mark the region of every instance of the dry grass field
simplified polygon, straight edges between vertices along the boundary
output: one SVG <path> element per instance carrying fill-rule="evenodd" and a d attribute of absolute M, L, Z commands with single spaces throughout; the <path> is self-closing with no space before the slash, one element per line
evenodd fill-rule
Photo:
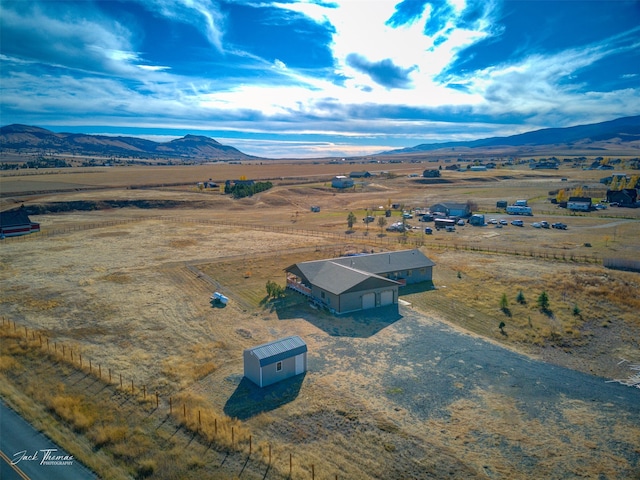
<path fill-rule="evenodd" d="M 607 381 L 631 377 L 630 364 L 640 363 L 639 274 L 603 268 L 602 257 L 637 259 L 640 248 L 640 212 L 616 208 L 575 216 L 548 203 L 548 191 L 567 183 L 596 186 L 601 172 L 569 170 L 546 172 L 501 169 L 491 172 L 443 172 L 443 183 L 427 184 L 406 175 L 428 168 L 424 164 L 374 165 L 396 174 L 376 176 L 343 193 L 330 188 L 328 178 L 337 173 L 368 169 L 368 165 L 254 165 L 111 169 L 107 171 L 1 177 L 3 206 L 25 203 L 28 208 L 90 204 L 94 210 L 33 214 L 43 233 L 2 242 L 0 254 L 0 315 L 15 324 L 3 325 L 0 370 L 3 398 L 61 442 L 77 442 L 69 447 L 103 478 L 330 478 L 632 478 L 640 476 L 640 391 Z M 379 314 L 336 318 L 312 308 L 294 294 L 274 303 L 265 301 L 267 279 L 284 284 L 284 268 L 296 262 L 363 251 L 417 247 L 435 262 L 434 289 L 401 291 L 400 319 Z M 508 218 L 494 209 L 496 200 L 528 198 L 537 219 L 569 224 L 567 231 L 512 227 L 459 227 L 456 232 L 424 235 L 421 227 L 404 237 L 362 223 L 360 218 L 393 202 L 415 208 L 443 201 L 475 201 L 488 218 Z M 302 378 L 260 391 L 242 379 L 242 350 L 292 333 L 303 337 L 309 346 L 309 372 Z M 222 182 L 226 177 L 274 178 L 274 189 L 239 201 L 214 191 L 197 191 L 194 183 L 209 178 Z M 24 327 L 74 351 L 74 360 L 45 348 L 20 334 Z M 225 308 L 211 308 L 209 295 L 219 289 L 232 299 Z M 536 300 L 543 291 L 549 295 L 549 309 L 541 311 Z M 346 216 L 352 210 L 360 222 L 348 232 Z M 508 298 L 508 308 L 500 309 L 501 296 Z M 114 208 L 115 201 L 127 201 L 124 208 Z M 400 220 L 399 210 L 388 220 Z"/>

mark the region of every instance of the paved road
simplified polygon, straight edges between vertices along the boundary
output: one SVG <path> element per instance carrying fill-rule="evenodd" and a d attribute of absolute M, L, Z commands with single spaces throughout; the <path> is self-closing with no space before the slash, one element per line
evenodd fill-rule
<path fill-rule="evenodd" d="M 5 480 L 22 480 L 26 479 L 39 480 L 51 480 L 55 479 L 74 480 L 96 479 L 97 477 L 66 452 L 33 427 L 15 412 L 0 401 L 0 479 Z"/>

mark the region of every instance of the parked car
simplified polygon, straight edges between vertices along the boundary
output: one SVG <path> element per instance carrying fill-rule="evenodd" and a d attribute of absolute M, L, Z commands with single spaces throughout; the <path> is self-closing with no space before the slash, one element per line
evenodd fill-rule
<path fill-rule="evenodd" d="M 567 229 L 567 225 L 563 223 L 559 222 L 556 222 L 551 225 L 552 228 L 557 229 L 565 230 Z"/>
<path fill-rule="evenodd" d="M 408 219 L 412 219 L 413 217 L 413 215 L 411 213 L 407 212 L 403 212 L 402 215 L 403 218 Z"/>
<path fill-rule="evenodd" d="M 433 233 L 432 228 L 430 227 L 426 227 L 424 231 L 424 232 L 426 232 L 424 233 L 429 235 Z"/>
<path fill-rule="evenodd" d="M 503 225 L 501 224 L 497 224 L 496 223 L 495 228 L 503 228 Z"/>
<path fill-rule="evenodd" d="M 599 203 L 595 205 L 595 208 L 599 210 L 603 210 L 607 209 L 607 206 L 603 204 Z"/>
<path fill-rule="evenodd" d="M 524 222 L 521 220 L 520 219 L 516 219 L 511 222 L 512 225 L 522 227 L 524 226 Z"/>
<path fill-rule="evenodd" d="M 424 222 L 430 222 L 434 220 L 433 216 L 430 214 L 425 214 L 421 216 L 420 215 L 419 221 Z"/>
<path fill-rule="evenodd" d="M 546 221 L 541 221 L 540 224 L 542 228 L 548 229 L 550 228 L 550 224 Z"/>
<path fill-rule="evenodd" d="M 507 225 L 508 225 L 508 224 L 507 220 L 501 219 L 500 221 L 499 219 L 499 224 L 504 226 Z"/>
<path fill-rule="evenodd" d="M 375 218 L 372 216 L 366 216 L 363 220 L 364 223 L 370 223 L 375 221 Z"/>
<path fill-rule="evenodd" d="M 493 219 L 490 219 L 488 223 L 491 224 L 498 224 L 498 221 L 497 220 L 492 218 Z"/>
<path fill-rule="evenodd" d="M 464 226 L 465 224 L 464 220 L 461 219 L 457 221 L 457 225 L 460 226 Z"/>
<path fill-rule="evenodd" d="M 537 228 L 541 228 L 542 226 L 540 222 L 535 222 L 531 224 L 532 227 Z"/>

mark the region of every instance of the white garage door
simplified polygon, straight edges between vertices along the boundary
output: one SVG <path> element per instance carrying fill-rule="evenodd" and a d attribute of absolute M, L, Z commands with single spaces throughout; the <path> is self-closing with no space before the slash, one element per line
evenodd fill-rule
<path fill-rule="evenodd" d="M 362 300 L 362 308 L 365 309 L 374 308 L 375 306 L 375 293 L 368 293 L 363 295 Z"/>
<path fill-rule="evenodd" d="M 389 291 L 385 291 L 381 292 L 381 305 L 389 305 L 393 303 L 393 299 L 394 295 L 393 294 L 393 290 L 387 290 Z"/>

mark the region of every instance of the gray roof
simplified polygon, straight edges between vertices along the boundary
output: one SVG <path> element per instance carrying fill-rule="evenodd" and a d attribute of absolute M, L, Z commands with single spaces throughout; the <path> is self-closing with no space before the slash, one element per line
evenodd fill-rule
<path fill-rule="evenodd" d="M 312 279 L 312 283 L 318 287 L 328 292 L 335 294 L 345 293 L 357 286 L 367 282 L 370 288 L 381 287 L 385 285 L 397 285 L 398 282 L 382 277 L 370 272 L 352 268 L 334 261 L 325 261 L 317 262 L 317 265 L 299 264 L 300 270 L 307 279 Z"/>
<path fill-rule="evenodd" d="M 25 209 L 21 208 L 20 209 L 0 212 L 0 226 L 4 227 L 8 227 L 25 225 L 29 225 L 32 223 L 26 213 Z"/>
<path fill-rule="evenodd" d="M 257 357 L 261 366 L 269 365 L 288 358 L 307 352 L 307 344 L 298 336 L 290 336 L 271 342 L 260 345 L 247 350 Z"/>
<path fill-rule="evenodd" d="M 362 255 L 347 257 L 341 257 L 330 261 L 366 272 L 374 273 L 378 275 L 396 271 L 434 266 L 436 264 L 429 259 L 418 249 Z"/>
<path fill-rule="evenodd" d="M 344 293 L 366 282 L 369 288 L 377 288 L 386 285 L 398 285 L 396 281 L 386 278 L 381 275 L 393 272 L 412 269 L 430 267 L 435 266 L 434 262 L 429 259 L 418 249 L 353 256 L 323 260 L 303 262 L 291 266 L 286 269 L 310 283 L 331 293 L 338 294 Z"/>

